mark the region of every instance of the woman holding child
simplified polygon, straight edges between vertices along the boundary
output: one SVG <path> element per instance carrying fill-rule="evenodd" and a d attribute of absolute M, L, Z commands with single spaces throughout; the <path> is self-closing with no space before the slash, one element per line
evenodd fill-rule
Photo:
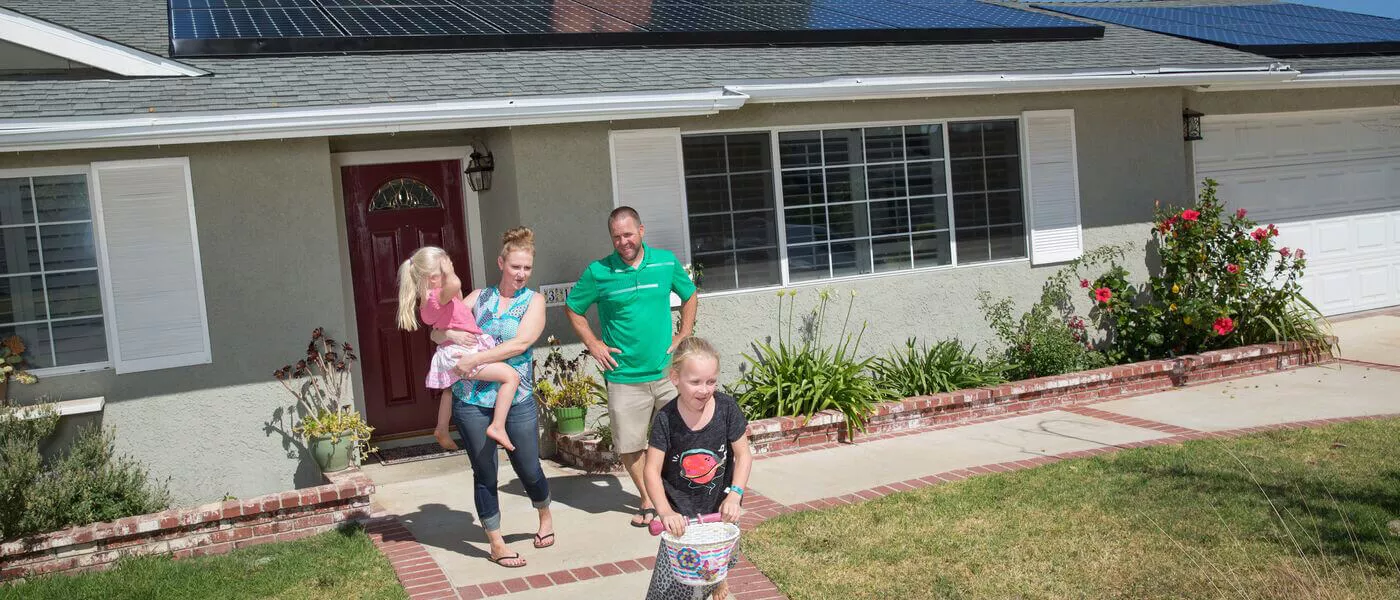
<path fill-rule="evenodd" d="M 533 345 L 543 331 L 545 320 L 545 303 L 543 297 L 526 287 L 533 268 L 534 251 L 533 234 L 528 228 L 517 227 L 506 232 L 497 262 L 502 274 L 499 285 L 473 291 L 463 301 L 472 308 L 481 331 L 493 337 L 496 343 L 494 347 L 461 356 L 457 364 L 458 373 L 474 373 L 482 366 L 502 362 L 516 370 L 519 381 L 512 398 L 498 398 L 498 384 L 488 380 L 462 379 L 452 385 L 451 419 L 465 445 L 472 468 L 475 506 L 490 545 L 490 560 L 505 568 L 525 567 L 526 561 L 506 546 L 501 531 L 498 483 L 497 441 L 488 436 L 498 401 L 510 403 L 504 422 L 505 433 L 514 449 L 507 451 L 511 464 L 538 513 L 539 525 L 532 545 L 538 549 L 552 546 L 555 540 L 550 503 L 549 487 L 539 459 L 538 411 L 533 394 Z M 449 339 L 458 343 L 470 343 L 470 337 L 454 330 L 434 330 L 433 340 L 439 342 Z"/>

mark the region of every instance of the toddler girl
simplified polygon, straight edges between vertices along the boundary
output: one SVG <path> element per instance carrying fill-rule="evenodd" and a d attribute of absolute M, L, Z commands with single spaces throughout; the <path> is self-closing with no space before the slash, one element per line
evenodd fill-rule
<path fill-rule="evenodd" d="M 499 398 L 513 398 L 519 383 L 519 375 L 512 367 L 500 362 L 481 365 L 462 378 L 454 368 L 462 356 L 495 347 L 495 340 L 481 331 L 471 310 L 463 300 L 461 281 L 455 274 L 452 262 L 445 251 L 438 247 L 426 246 L 417 250 L 399 269 L 399 303 L 398 324 L 402 330 L 413 331 L 419 327 L 418 318 L 432 328 L 461 331 L 475 336 L 475 344 L 462 345 L 447 341 L 439 345 L 431 361 L 426 380 L 427 388 L 442 390 L 434 436 L 439 444 L 449 450 L 456 450 L 448 429 L 453 398 L 450 387 L 461 378 L 500 382 Z M 492 421 L 485 434 L 511 452 L 515 449 L 504 429 L 511 402 L 498 402 L 494 408 Z"/>

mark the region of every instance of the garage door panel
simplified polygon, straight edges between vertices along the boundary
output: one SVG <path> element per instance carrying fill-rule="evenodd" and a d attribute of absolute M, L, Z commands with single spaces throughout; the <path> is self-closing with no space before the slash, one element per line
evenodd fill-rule
<path fill-rule="evenodd" d="M 1281 233 L 1276 245 L 1306 250 L 1309 264 L 1302 282 L 1304 294 L 1326 315 L 1400 305 L 1400 110 L 1387 113 L 1263 115 L 1205 119 L 1204 138 L 1194 146 L 1197 179 L 1212 178 L 1220 182 L 1220 196 L 1228 206 L 1248 208 L 1250 217 L 1262 223 L 1276 223 Z"/>

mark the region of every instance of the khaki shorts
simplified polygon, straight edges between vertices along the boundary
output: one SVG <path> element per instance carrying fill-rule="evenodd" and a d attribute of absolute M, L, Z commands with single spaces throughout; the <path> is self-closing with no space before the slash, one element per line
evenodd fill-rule
<path fill-rule="evenodd" d="M 643 451 L 648 447 L 648 434 L 653 417 L 657 411 L 676 397 L 678 392 L 667 377 L 650 382 L 638 383 L 607 383 L 608 409 L 615 451 L 620 454 L 626 454 Z"/>

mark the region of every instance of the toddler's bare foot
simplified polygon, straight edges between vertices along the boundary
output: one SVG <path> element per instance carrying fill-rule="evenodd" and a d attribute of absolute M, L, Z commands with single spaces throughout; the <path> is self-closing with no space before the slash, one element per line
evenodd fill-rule
<path fill-rule="evenodd" d="M 433 434 L 437 443 L 445 449 L 451 451 L 459 449 L 452 439 L 447 429 L 436 429 Z"/>
<path fill-rule="evenodd" d="M 493 424 L 487 427 L 486 433 L 487 437 L 497 442 L 508 451 L 516 450 L 503 428 Z"/>

